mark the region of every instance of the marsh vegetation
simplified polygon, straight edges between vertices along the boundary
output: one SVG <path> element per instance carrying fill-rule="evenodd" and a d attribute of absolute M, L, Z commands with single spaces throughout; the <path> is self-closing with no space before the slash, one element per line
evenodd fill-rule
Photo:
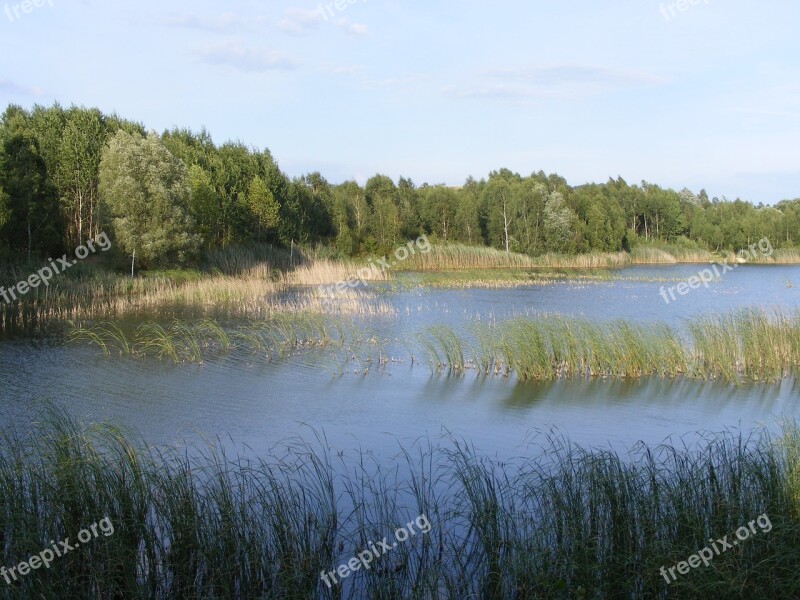
<path fill-rule="evenodd" d="M 189 453 L 145 446 L 134 434 L 104 424 L 85 428 L 56 410 L 43 418 L 29 435 L 5 432 L 0 457 L 0 564 L 12 565 L 40 551 L 49 541 L 67 538 L 102 514 L 114 522 L 115 534 L 61 558 L 56 568 L 41 570 L 3 589 L 6 598 L 231 598 L 319 599 L 336 598 L 410 599 L 632 597 L 790 597 L 800 584 L 800 432 L 788 422 L 781 435 L 726 433 L 707 437 L 696 448 L 638 447 L 628 454 L 580 448 L 559 437 L 538 439 L 537 458 L 494 461 L 458 438 L 437 445 L 426 439 L 398 451 L 401 469 L 387 468 L 363 454 L 348 463 L 326 450 L 324 439 L 290 442 L 281 453 L 252 458 L 231 455 L 214 446 Z M 320 580 L 320 572 L 332 569 L 421 512 L 428 515 L 432 532 L 408 541 L 331 592 Z M 668 585 L 658 572 L 766 512 L 772 528 Z"/>

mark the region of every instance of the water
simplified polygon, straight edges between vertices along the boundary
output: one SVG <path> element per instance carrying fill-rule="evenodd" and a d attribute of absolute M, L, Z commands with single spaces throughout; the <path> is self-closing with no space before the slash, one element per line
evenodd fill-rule
<path fill-rule="evenodd" d="M 545 383 L 519 383 L 512 378 L 452 377 L 431 374 L 429 367 L 407 361 L 365 373 L 349 368 L 338 377 L 305 358 L 268 363 L 261 357 L 238 353 L 209 360 L 203 365 L 174 365 L 150 359 L 107 358 L 94 348 L 18 340 L 3 343 L 0 353 L 0 420 L 24 429 L 48 402 L 57 402 L 82 420 L 114 422 L 139 432 L 149 443 L 178 445 L 213 440 L 255 455 L 292 438 L 312 439 L 316 433 L 324 433 L 333 451 L 365 450 L 388 457 L 422 437 L 437 439 L 450 436 L 467 439 L 485 454 L 505 457 L 535 454 L 538 435 L 557 432 L 584 446 L 630 449 L 638 440 L 653 444 L 691 440 L 696 432 L 739 428 L 748 431 L 760 425 L 775 428 L 779 418 L 798 416 L 800 383 L 792 378 L 775 384 L 732 385 L 692 381 L 564 381 Z M 502 320 L 516 316 L 555 313 L 605 320 L 623 317 L 641 322 L 664 321 L 677 325 L 694 316 L 754 306 L 794 309 L 800 306 L 800 288 L 787 287 L 787 281 L 800 282 L 800 267 L 743 266 L 707 288 L 694 290 L 667 306 L 658 291 L 698 272 L 700 264 L 662 267 L 636 267 L 616 272 L 625 280 L 594 283 L 566 282 L 506 289 L 475 289 L 459 290 L 415 288 L 381 292 L 398 310 L 399 316 L 371 319 L 362 326 L 394 340 L 413 335 L 428 325 L 444 322 L 461 329 L 476 321 Z M 672 281 L 637 281 L 655 278 Z"/>

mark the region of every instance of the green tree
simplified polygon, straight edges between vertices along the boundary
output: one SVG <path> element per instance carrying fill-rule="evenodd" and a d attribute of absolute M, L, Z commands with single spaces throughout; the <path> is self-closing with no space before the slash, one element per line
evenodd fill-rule
<path fill-rule="evenodd" d="M 437 185 L 432 187 L 423 187 L 420 206 L 423 219 L 430 231 L 446 242 L 453 237 L 458 199 L 458 193 L 454 190 L 443 185 Z"/>
<path fill-rule="evenodd" d="M 172 259 L 182 262 L 191 253 L 196 251 L 201 241 L 201 237 L 193 232 L 193 223 L 188 211 L 191 190 L 187 182 L 187 170 L 183 162 L 172 155 L 154 133 L 145 137 L 120 131 L 111 140 L 103 153 L 100 168 L 100 193 L 109 215 L 117 242 L 131 257 L 131 272 L 133 277 L 137 255 L 143 263 L 166 262 Z"/>
<path fill-rule="evenodd" d="M 577 216 L 566 204 L 560 192 L 552 192 L 544 206 L 544 227 L 546 247 L 548 251 L 563 253 L 575 252 L 575 242 L 573 233 Z"/>
<path fill-rule="evenodd" d="M 106 136 L 101 113 L 95 110 L 72 109 L 67 114 L 67 123 L 64 129 L 59 148 L 59 156 L 56 168 L 55 179 L 60 195 L 67 226 L 66 236 L 70 248 L 82 244 L 85 239 L 99 234 L 98 204 L 99 168 L 101 155 Z"/>
<path fill-rule="evenodd" d="M 459 191 L 454 218 L 454 223 L 457 239 L 471 245 L 485 244 L 481 230 L 480 219 L 481 202 L 479 184 L 470 176 Z"/>
<path fill-rule="evenodd" d="M 193 219 L 198 233 L 202 236 L 204 243 L 209 247 L 219 244 L 222 238 L 220 225 L 221 217 L 221 208 L 219 198 L 210 174 L 197 164 L 192 164 L 188 170 L 188 183 L 191 191 L 189 212 Z"/>
<path fill-rule="evenodd" d="M 367 201 L 371 209 L 371 232 L 383 250 L 388 250 L 399 242 L 401 227 L 397 202 L 397 189 L 392 180 L 384 175 L 376 175 L 367 182 L 365 189 Z"/>
<path fill-rule="evenodd" d="M 503 249 L 508 253 L 511 247 L 512 239 L 511 229 L 513 216 L 511 186 L 506 178 L 496 177 L 491 177 L 483 192 L 483 201 L 487 207 L 488 226 L 491 245 Z"/>
<path fill-rule="evenodd" d="M 11 214 L 9 206 L 9 200 L 8 196 L 0 186 L 0 231 L 5 226 L 9 219 Z"/>
<path fill-rule="evenodd" d="M 8 196 L 7 208 L 9 212 L 7 219 L 5 230 L 10 249 L 16 252 L 24 252 L 30 260 L 35 252 L 46 252 L 52 254 L 58 254 L 62 248 L 62 222 L 55 192 L 48 179 L 45 162 L 40 153 L 37 140 L 31 134 L 15 133 L 6 139 L 3 144 L 3 151 L 0 157 L 0 186 Z"/>
<path fill-rule="evenodd" d="M 280 222 L 279 214 L 280 212 L 280 207 L 266 183 L 261 177 L 255 176 L 251 182 L 247 194 L 247 200 L 248 208 L 254 216 L 258 227 L 257 239 L 259 240 L 263 237 L 264 233 L 272 234 L 278 229 Z"/>

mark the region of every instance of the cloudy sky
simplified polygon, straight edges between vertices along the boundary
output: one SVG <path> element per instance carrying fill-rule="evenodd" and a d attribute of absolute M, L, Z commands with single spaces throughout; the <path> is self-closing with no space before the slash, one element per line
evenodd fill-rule
<path fill-rule="evenodd" d="M 0 0 L 0 103 L 95 106 L 141 122 L 158 132 L 175 125 L 208 130 L 218 144 L 232 138 L 273 153 L 284 171 L 293 176 L 318 170 L 333 183 L 354 178 L 362 182 L 374 173 L 410 177 L 416 182 L 461 184 L 467 176 L 483 177 L 502 166 L 526 174 L 540 170 L 562 174 L 572 185 L 621 176 L 633 184 L 645 180 L 673 187 L 705 188 L 710 195 L 769 203 L 800 196 L 800 8 L 798 0 L 686 0 L 680 4 L 653 0 L 501 0 L 494 2 L 471 0 L 343 0 L 326 8 L 316 1 L 185 0 L 36 0 L 44 4 L 25 13 L 17 0 Z"/>

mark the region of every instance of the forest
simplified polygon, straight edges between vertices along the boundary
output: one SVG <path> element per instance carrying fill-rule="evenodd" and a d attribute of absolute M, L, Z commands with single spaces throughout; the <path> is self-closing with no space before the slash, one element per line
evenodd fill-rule
<path fill-rule="evenodd" d="M 662 243 L 713 251 L 736 250 L 766 236 L 778 248 L 796 248 L 800 239 L 800 199 L 778 201 L 774 206 L 709 197 L 705 190 L 671 189 L 643 181 L 632 185 L 617 176 L 604 183 L 572 186 L 562 176 L 536 171 L 524 176 L 502 168 L 479 180 L 470 177 L 459 187 L 426 183 L 418 185 L 403 176 L 396 183 L 387 175 L 375 174 L 363 186 L 353 180 L 333 185 L 319 171 L 292 179 L 282 172 L 273 154 L 233 140 L 217 146 L 208 132 L 176 128 L 159 134 L 137 123 L 95 108 L 8 105 L 0 121 L 0 257 L 7 261 L 61 255 L 104 231 L 114 239 L 116 252 L 144 268 L 193 264 L 207 251 L 239 244 L 265 244 L 323 249 L 328 256 L 340 258 L 388 251 L 410 238 L 424 234 L 441 243 L 454 242 L 537 256 L 548 253 L 571 254 L 626 251 L 639 244 Z"/>

